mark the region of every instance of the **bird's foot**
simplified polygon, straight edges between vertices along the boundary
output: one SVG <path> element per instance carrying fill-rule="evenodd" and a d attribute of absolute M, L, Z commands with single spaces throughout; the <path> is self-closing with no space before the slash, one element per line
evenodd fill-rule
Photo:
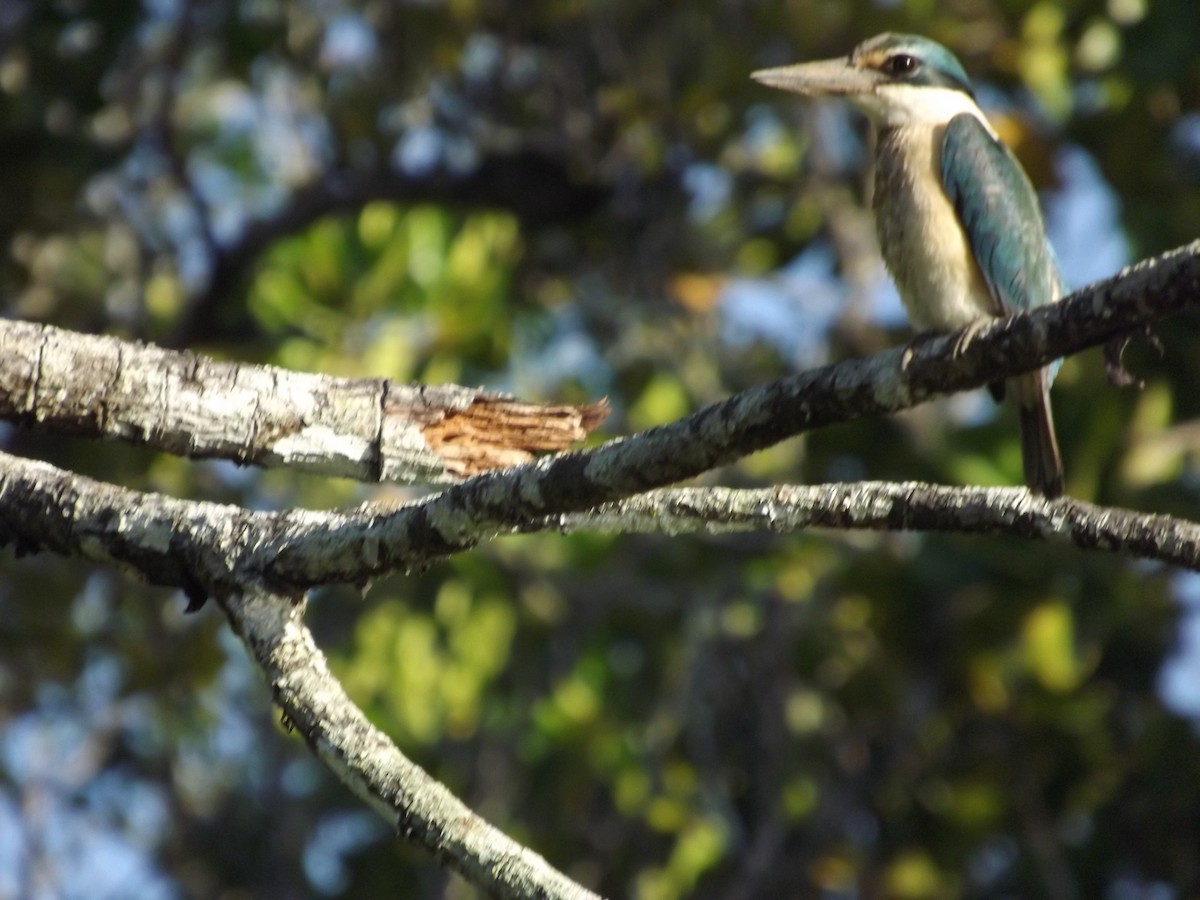
<path fill-rule="evenodd" d="M 959 337 L 955 341 L 951 353 L 951 358 L 956 359 L 965 353 L 969 346 L 975 339 L 987 326 L 991 324 L 992 320 L 986 318 L 975 321 L 962 331 Z"/>
<path fill-rule="evenodd" d="M 906 345 L 902 353 L 901 362 L 901 373 L 906 375 L 912 360 L 914 356 L 919 349 L 933 340 L 941 336 L 937 333 L 927 331 L 918 333 L 912 337 Z"/>

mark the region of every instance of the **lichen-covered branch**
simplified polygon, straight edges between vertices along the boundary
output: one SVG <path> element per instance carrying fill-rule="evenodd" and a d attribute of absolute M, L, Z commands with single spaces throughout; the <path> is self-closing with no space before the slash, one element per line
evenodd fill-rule
<path fill-rule="evenodd" d="M 266 577 L 274 583 L 304 587 L 329 581 L 346 582 L 372 574 L 422 565 L 539 518 L 591 509 L 695 476 L 813 428 L 908 408 L 939 394 L 978 387 L 1109 340 L 1173 312 L 1200 307 L 1200 245 L 1199 241 L 1077 292 L 1063 302 L 997 322 L 980 332 L 960 353 L 951 354 L 956 335 L 812 370 L 751 388 L 675 422 L 591 450 L 566 453 L 515 469 L 481 475 L 414 505 L 371 517 L 371 528 L 346 528 L 343 522 L 304 520 L 283 522 L 262 556 Z"/>
<path fill-rule="evenodd" d="M 682 488 L 654 491 L 585 512 L 530 519 L 516 525 L 511 531 L 539 531 L 684 534 L 759 531 L 791 534 L 811 527 L 1007 535 L 1036 541 L 1061 540 L 1079 547 L 1129 555 L 1200 571 L 1200 524 L 1174 517 L 1096 505 L 1066 497 L 1051 502 L 1022 488 L 950 487 L 921 483 L 861 482 L 804 486 L 784 485 L 761 489 Z M 264 556 L 278 551 L 282 539 L 292 554 L 328 555 L 327 539 L 360 547 L 385 517 L 378 510 L 250 512 L 234 506 L 176 499 L 114 486 L 63 471 L 45 463 L 0 454 L 0 545 L 14 544 L 19 554 L 43 551 L 119 565 L 154 583 L 219 594 L 252 586 L 265 571 Z M 366 567 L 356 581 L 378 572 L 378 561 Z M 393 559 L 392 568 L 416 565 L 418 560 Z M 385 548 L 374 542 L 375 553 L 386 554 Z"/>
<path fill-rule="evenodd" d="M 468 809 L 457 797 L 404 755 L 346 696 L 302 621 L 303 597 L 268 594 L 240 567 L 259 530 L 280 514 L 247 512 L 237 507 L 168 498 L 101 483 L 43 463 L 0 454 L 0 545 L 15 544 L 18 554 L 46 551 L 122 566 L 153 582 L 180 587 L 187 592 L 192 606 L 208 595 L 216 599 L 262 669 L 284 714 L 333 772 L 408 839 L 447 861 L 470 881 L 496 897 L 588 900 L 596 896 L 562 875 L 538 855 L 516 843 Z"/>
<path fill-rule="evenodd" d="M 556 900 L 598 900 L 597 896 L 553 868 L 544 858 L 506 836 L 467 807 L 460 799 L 403 754 L 389 738 L 371 724 L 330 671 L 325 658 L 302 620 L 302 604 L 251 588 L 245 592 L 220 599 L 231 622 L 264 673 L 288 724 L 302 735 L 313 751 L 351 790 L 394 827 L 406 839 L 423 847 L 493 897 Z"/>
<path fill-rule="evenodd" d="M 494 535 L 520 528 L 545 517 L 585 511 L 694 476 L 807 429 L 911 406 L 937 393 L 980 385 L 1114 337 L 1164 314 L 1200 304 L 1200 244 L 1196 243 L 1074 294 L 1068 301 L 993 324 L 953 359 L 946 351 L 954 338 L 926 342 L 910 351 L 895 350 L 866 359 L 841 363 L 755 387 L 673 423 L 587 451 L 566 454 L 502 472 L 489 472 L 408 507 L 327 514 L 294 511 L 254 521 L 254 545 L 239 548 L 240 557 L 229 565 L 243 578 L 258 579 L 280 591 L 302 591 L 318 584 L 359 582 L 379 574 L 425 565 Z M 193 367 L 169 376 L 195 392 L 198 404 L 220 404 L 226 388 L 237 401 L 224 401 L 231 417 L 238 415 L 239 377 L 288 379 L 293 374 L 253 367 L 225 367 L 191 356 Z M 48 332 L 27 390 L 4 401 L 18 409 L 38 409 L 43 418 L 73 404 L 64 394 L 63 363 L 50 363 L 63 332 Z M 108 405 L 83 398 L 82 404 L 108 416 Z M 113 353 L 119 360 L 129 346 L 113 341 Z M 0 346 L 0 371 L 12 368 Z M 164 353 L 139 346 L 137 352 Z"/>
<path fill-rule="evenodd" d="M 337 512 L 290 511 L 267 513 L 138 493 L 64 472 L 46 464 L 0 454 L 0 544 L 14 544 L 19 553 L 43 550 L 120 565 L 154 581 L 184 588 L 193 607 L 215 596 L 263 669 L 286 715 L 333 770 L 407 837 L 447 860 L 474 883 L 500 897 L 586 898 L 593 896 L 484 823 L 402 754 L 349 703 L 300 621 L 303 591 L 319 583 L 364 581 L 375 575 L 426 564 L 502 532 L 550 527 L 680 531 L 691 528 L 792 530 L 812 526 L 1004 533 L 1031 539 L 1059 537 L 1077 545 L 1166 561 L 1200 571 L 1200 525 L 1172 518 L 1093 506 L 1067 498 L 1049 502 L 1020 489 L 939 488 L 927 485 L 858 485 L 776 488 L 761 492 L 699 489 L 634 496 L 696 475 L 811 428 L 906 408 L 938 394 L 982 385 L 1127 333 L 1173 311 L 1200 305 L 1199 242 L 1075 294 L 1071 299 L 988 327 L 958 355 L 948 353 L 955 336 L 801 374 L 746 391 L 667 426 L 597 448 L 478 476 L 410 506 Z M 231 365 L 112 340 L 90 339 L 38 326 L 5 323 L 0 328 L 0 415 L 30 423 L 116 437 L 193 455 L 234 454 L 241 462 L 276 463 L 314 470 L 306 452 L 369 477 L 387 477 L 384 440 L 391 384 L 339 381 L 257 367 Z M 430 437 L 408 399 L 402 419 L 433 444 L 479 443 L 479 431 L 440 422 Z M 374 423 L 343 444 L 345 407 Z M 130 412 L 133 376 L 147 379 L 145 404 Z"/>
<path fill-rule="evenodd" d="M 255 365 L 231 363 L 111 338 L 89 336 L 31 323 L 0 321 L 0 418 L 48 430 L 129 441 L 196 458 L 211 457 L 368 481 L 447 483 L 487 470 L 527 463 L 536 453 L 564 449 L 584 438 L 608 413 L 604 402 L 581 407 L 524 403 L 506 395 L 455 386 L 398 385 L 385 379 L 336 378 Z"/>
<path fill-rule="evenodd" d="M 843 484 L 785 485 L 762 489 L 680 488 L 649 492 L 584 513 L 570 514 L 531 524 L 529 531 L 551 527 L 565 532 L 666 534 L 756 532 L 793 533 L 813 527 L 886 531 L 913 531 L 970 534 L 1001 534 L 1033 540 L 1069 542 L 1082 549 L 1103 550 L 1200 570 L 1200 524 L 1177 518 L 1091 504 L 1067 497 L 1052 502 L 1021 487 L 948 487 L 924 483 L 856 482 Z"/>
<path fill-rule="evenodd" d="M 188 594 L 191 607 L 198 608 L 209 595 L 238 589 L 234 571 L 245 542 L 253 533 L 257 514 L 232 506 L 176 499 L 157 494 L 138 492 L 66 472 L 47 463 L 0 453 L 0 546 L 13 546 L 18 557 L 44 551 L 124 568 L 151 583 L 180 588 Z"/>
<path fill-rule="evenodd" d="M 302 594 L 275 595 L 258 583 L 263 553 L 272 550 L 272 535 L 292 533 L 303 520 L 326 530 L 310 532 L 307 541 L 347 532 L 350 544 L 360 544 L 378 522 L 378 513 L 261 512 L 139 493 L 64 472 L 47 464 L 0 454 L 0 543 L 15 542 L 20 553 L 45 550 L 124 566 L 154 581 L 177 585 L 188 592 L 192 603 L 213 594 L 263 670 L 286 717 L 333 772 L 407 838 L 447 861 L 473 883 L 500 897 L 587 898 L 594 896 L 479 818 L 372 726 L 345 694 L 302 623 Z M 753 530 L 796 531 L 812 526 L 1001 533 L 1037 540 L 1060 538 L 1079 546 L 1159 560 L 1200 571 L 1200 525 L 1178 519 L 1099 507 L 1068 499 L 1047 501 L 1019 488 L 950 488 L 919 484 L 870 483 L 744 490 L 697 488 L 660 491 L 602 507 L 598 511 L 526 522 L 521 530 L 539 529 L 664 532 Z M 298 555 L 312 548 L 299 537 L 290 549 Z"/>

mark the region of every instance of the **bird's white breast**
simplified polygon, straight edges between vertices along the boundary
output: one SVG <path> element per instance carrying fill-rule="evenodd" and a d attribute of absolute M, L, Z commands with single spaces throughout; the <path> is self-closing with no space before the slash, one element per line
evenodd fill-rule
<path fill-rule="evenodd" d="M 944 125 L 923 122 L 882 128 L 877 138 L 874 201 L 876 227 L 883 257 L 914 327 L 919 330 L 950 331 L 996 315 L 996 308 L 956 214 L 941 185 L 940 158 Z"/>

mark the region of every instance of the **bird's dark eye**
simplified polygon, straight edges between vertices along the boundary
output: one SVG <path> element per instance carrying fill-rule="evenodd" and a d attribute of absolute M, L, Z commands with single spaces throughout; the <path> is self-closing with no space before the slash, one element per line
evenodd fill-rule
<path fill-rule="evenodd" d="M 904 54 L 897 54 L 887 59 L 884 67 L 888 74 L 899 77 L 909 75 L 915 72 L 918 68 L 920 64 L 918 59 L 912 55 Z"/>

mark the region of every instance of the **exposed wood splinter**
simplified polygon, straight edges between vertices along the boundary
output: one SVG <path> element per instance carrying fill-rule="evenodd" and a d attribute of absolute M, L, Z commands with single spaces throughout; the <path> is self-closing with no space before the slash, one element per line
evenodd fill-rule
<path fill-rule="evenodd" d="M 582 406 L 537 404 L 522 402 L 506 396 L 480 394 L 462 409 L 430 408 L 428 420 L 420 425 L 422 434 L 431 450 L 443 459 L 448 473 L 458 477 L 468 477 L 488 470 L 519 465 L 529 461 L 538 453 L 564 450 L 583 439 L 608 417 L 610 407 L 606 399 Z"/>

